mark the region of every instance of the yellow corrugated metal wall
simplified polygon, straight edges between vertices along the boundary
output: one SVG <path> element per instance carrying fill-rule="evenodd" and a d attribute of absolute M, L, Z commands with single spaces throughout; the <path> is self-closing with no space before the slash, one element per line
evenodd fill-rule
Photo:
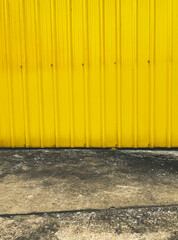
<path fill-rule="evenodd" d="M 178 0 L 0 0 L 0 147 L 137 147 L 178 147 Z"/>

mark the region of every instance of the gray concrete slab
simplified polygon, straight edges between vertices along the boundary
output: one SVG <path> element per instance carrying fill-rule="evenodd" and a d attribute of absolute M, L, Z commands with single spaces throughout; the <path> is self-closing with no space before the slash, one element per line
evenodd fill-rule
<path fill-rule="evenodd" d="M 115 209 L 92 211 L 88 211 L 64 213 L 27 215 L 25 216 L 20 215 L 18 216 L 0 217 L 0 239 L 3 240 L 72 240 L 88 240 L 92 239 L 105 240 L 178 240 L 178 207 L 156 207 L 154 208 L 150 207 L 148 208 Z"/>
<path fill-rule="evenodd" d="M 36 212 L 70 211 L 84 209 L 107 209 L 111 207 L 145 206 L 160 205 L 178 204 L 178 151 L 150 151 L 118 150 L 96 149 L 94 150 L 66 149 L 22 150 L 0 150 L 0 214 L 16 214 Z"/>

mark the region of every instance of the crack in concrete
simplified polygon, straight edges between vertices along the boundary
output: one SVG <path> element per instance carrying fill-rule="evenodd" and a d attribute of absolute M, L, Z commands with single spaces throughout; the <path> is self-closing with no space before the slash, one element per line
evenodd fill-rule
<path fill-rule="evenodd" d="M 174 207 L 178 207 L 178 204 L 171 204 L 169 205 L 157 205 L 139 206 L 134 206 L 122 207 L 118 208 L 112 207 L 104 209 L 82 209 L 66 211 L 58 211 L 40 212 L 33 212 L 25 213 L 7 214 L 0 214 L 0 217 L 6 217 L 23 216 L 39 215 L 52 214 L 65 214 L 71 213 L 71 214 L 79 212 L 83 213 L 98 212 L 105 211 L 116 210 L 121 211 L 119 210 L 139 209 L 156 208 L 161 208 Z"/>

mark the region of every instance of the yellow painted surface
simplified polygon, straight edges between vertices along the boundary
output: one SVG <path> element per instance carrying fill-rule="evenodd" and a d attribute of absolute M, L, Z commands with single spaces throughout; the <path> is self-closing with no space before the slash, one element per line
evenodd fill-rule
<path fill-rule="evenodd" d="M 178 0 L 0 0 L 0 147 L 178 147 Z"/>

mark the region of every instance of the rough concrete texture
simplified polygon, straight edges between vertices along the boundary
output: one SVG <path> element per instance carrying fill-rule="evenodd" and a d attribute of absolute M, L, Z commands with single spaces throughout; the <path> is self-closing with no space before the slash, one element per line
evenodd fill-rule
<path fill-rule="evenodd" d="M 178 204 L 178 151 L 149 151 L 93 149 L 94 150 L 66 149 L 23 150 L 0 150 L 0 214 L 16 214 L 36 212 L 70 211 L 84 209 L 107 209 L 111 207 L 145 206 Z"/>
<path fill-rule="evenodd" d="M 44 214 L 30 215 L 22 216 L 0 217 L 0 239 L 3 240 L 45 240 L 86 240 L 95 239 L 102 240 L 178 240 L 178 207 L 147 207 L 149 208 L 114 209 L 91 211 L 87 211 L 66 213 Z"/>

